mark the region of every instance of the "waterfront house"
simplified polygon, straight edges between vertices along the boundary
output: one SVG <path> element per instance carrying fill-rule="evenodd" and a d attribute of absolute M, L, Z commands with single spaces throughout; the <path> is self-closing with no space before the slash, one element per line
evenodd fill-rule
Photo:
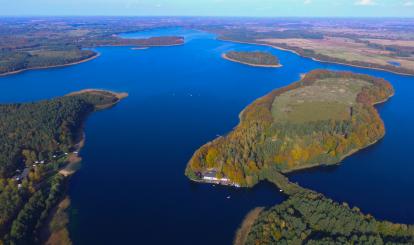
<path fill-rule="evenodd" d="M 203 176 L 203 180 L 207 181 L 218 182 L 227 182 L 231 181 L 227 178 L 217 178 L 217 171 L 215 170 L 211 170 L 209 171 L 204 173 Z"/>

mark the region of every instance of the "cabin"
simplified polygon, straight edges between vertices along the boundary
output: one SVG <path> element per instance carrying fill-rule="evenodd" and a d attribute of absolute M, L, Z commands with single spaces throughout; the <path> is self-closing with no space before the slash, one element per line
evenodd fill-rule
<path fill-rule="evenodd" d="M 201 176 L 203 176 L 203 180 L 210 181 L 223 182 L 227 182 L 231 181 L 227 178 L 217 178 L 217 171 L 215 170 L 211 170 L 206 172 Z"/>
<path fill-rule="evenodd" d="M 23 173 L 13 176 L 13 179 L 19 182 L 20 181 L 22 181 L 27 178 L 28 174 L 29 174 L 30 170 L 29 168 L 25 168 L 22 172 Z"/>

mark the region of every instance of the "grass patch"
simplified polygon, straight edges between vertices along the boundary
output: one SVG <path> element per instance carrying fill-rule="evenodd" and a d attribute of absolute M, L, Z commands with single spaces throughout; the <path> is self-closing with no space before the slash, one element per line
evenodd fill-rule
<path fill-rule="evenodd" d="M 303 123 L 311 121 L 328 120 L 344 120 L 349 119 L 351 108 L 356 102 L 356 97 L 363 87 L 370 86 L 367 82 L 361 80 L 351 79 L 322 79 L 309 86 L 304 86 L 300 88 L 286 92 L 275 98 L 272 105 L 272 115 L 275 121 L 285 121 L 295 123 Z"/>

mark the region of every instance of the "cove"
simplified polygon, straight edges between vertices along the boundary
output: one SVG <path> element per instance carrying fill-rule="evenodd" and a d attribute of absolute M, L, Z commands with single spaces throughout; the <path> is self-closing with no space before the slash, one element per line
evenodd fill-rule
<path fill-rule="evenodd" d="M 378 218 L 397 222 L 414 223 L 414 196 L 412 192 L 414 185 L 414 167 L 410 152 L 414 134 L 410 128 L 414 123 L 414 110 L 410 105 L 414 83 L 414 77 L 397 75 L 385 72 L 312 61 L 289 52 L 262 46 L 217 41 L 214 35 L 196 31 L 173 28 L 125 34 L 129 38 L 139 38 L 145 36 L 180 35 L 186 38 L 186 45 L 135 50 L 130 47 L 105 47 L 96 49 L 102 56 L 92 61 L 69 67 L 30 71 L 16 75 L 0 78 L 1 103 L 6 103 L 39 100 L 62 95 L 85 88 L 97 88 L 129 92 L 129 97 L 112 109 L 99 112 L 90 117 L 85 126 L 86 145 L 81 152 L 83 162 L 81 170 L 73 176 L 70 182 L 69 193 L 72 200 L 70 232 L 74 244 L 163 244 L 168 243 L 191 244 L 230 244 L 237 228 L 248 211 L 257 206 L 273 206 L 285 199 L 272 184 L 262 183 L 251 189 L 240 189 L 191 183 L 184 175 L 186 163 L 197 148 L 218 135 L 227 134 L 238 122 L 238 114 L 248 104 L 272 90 L 289 84 L 299 79 L 302 74 L 317 68 L 352 71 L 385 78 L 392 83 L 396 91 L 395 96 L 387 102 L 377 107 L 386 126 L 386 137 L 378 143 L 348 158 L 340 166 L 303 171 L 289 175 L 290 179 L 305 187 L 318 191 L 337 201 L 345 201 Z M 274 69 L 266 69 L 246 66 L 221 59 L 221 54 L 230 50 L 247 51 L 257 50 L 270 52 L 278 56 L 284 67 Z"/>

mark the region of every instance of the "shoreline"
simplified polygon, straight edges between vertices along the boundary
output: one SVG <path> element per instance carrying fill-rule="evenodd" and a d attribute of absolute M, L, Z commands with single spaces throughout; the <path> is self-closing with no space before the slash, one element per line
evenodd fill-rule
<path fill-rule="evenodd" d="M 200 179 L 196 179 L 190 178 L 188 179 L 196 183 L 203 184 L 210 184 L 215 185 L 228 186 L 233 187 L 240 188 L 243 187 L 238 184 L 233 182 L 232 183 L 228 183 L 221 181 L 212 181 Z"/>
<path fill-rule="evenodd" d="M 3 73 L 0 73 L 0 78 L 3 77 L 14 75 L 26 72 L 26 71 L 39 70 L 44 70 L 48 69 L 59 68 L 75 65 L 87 62 L 95 59 L 99 57 L 100 57 L 101 53 L 97 52 L 94 52 L 96 53 L 92 56 L 88 58 L 81 60 L 65 64 L 53 65 L 41 67 L 33 67 L 21 69 L 14 71 L 7 72 Z M 138 46 L 131 48 L 133 50 L 141 50 L 148 49 L 152 47 L 167 47 L 180 46 L 185 44 L 185 42 L 177 44 L 154 45 L 146 45 L 141 48 Z M 96 46 L 99 47 L 116 47 L 135 46 L 133 45 L 104 45 L 100 46 Z"/>
<path fill-rule="evenodd" d="M 262 65 L 249 63 L 241 61 L 236 60 L 228 57 L 227 54 L 223 53 L 221 56 L 223 59 L 237 63 L 246 65 L 254 67 L 272 68 L 279 68 L 283 66 L 283 65 L 280 64 L 276 65 Z"/>
<path fill-rule="evenodd" d="M 68 177 L 72 175 L 77 172 L 79 166 L 82 160 L 80 153 L 81 149 L 85 146 L 86 136 L 84 129 L 84 121 L 80 126 L 78 130 L 79 137 L 78 141 L 74 146 L 75 150 L 71 153 L 69 153 L 67 157 L 66 164 L 63 168 L 57 172 L 65 177 Z M 113 103 L 111 103 L 99 106 L 100 107 L 96 106 L 95 111 L 106 109 L 115 105 L 125 98 L 128 97 L 128 93 L 122 92 L 124 93 L 119 93 L 111 91 L 98 89 L 86 89 L 70 93 L 64 96 L 71 96 L 84 93 L 104 92 L 109 93 L 118 99 L 118 100 Z M 85 116 L 85 119 L 91 115 L 94 111 L 91 112 L 91 113 Z M 77 151 L 79 153 L 73 153 Z"/>
<path fill-rule="evenodd" d="M 54 68 L 58 68 L 75 65 L 87 62 L 95 59 L 99 57 L 100 57 L 101 53 L 97 52 L 92 56 L 88 58 L 78 61 L 65 64 L 57 65 L 46 66 L 42 67 L 38 67 L 26 68 L 14 71 L 3 73 L 0 74 L 0 77 L 4 77 L 21 73 L 28 71 L 35 70 L 42 70 Z"/>
<path fill-rule="evenodd" d="M 399 75 L 408 76 L 414 76 L 414 74 L 393 71 L 385 68 L 379 68 L 364 66 L 355 65 L 347 63 L 320 60 L 316 58 L 308 56 L 305 56 L 300 54 L 294 50 L 280 47 L 275 45 L 262 43 L 252 42 L 237 41 L 233 40 L 223 39 L 217 38 L 217 40 L 221 41 L 237 43 L 244 44 L 254 45 L 270 47 L 276 49 L 293 53 L 301 57 L 310 59 L 314 61 L 324 63 L 341 65 L 353 67 L 366 69 L 373 70 L 383 71 Z"/>
<path fill-rule="evenodd" d="M 114 102 L 99 106 L 95 106 L 96 109 L 85 115 L 81 124 L 78 129 L 78 142 L 73 146 L 74 150 L 68 154 L 67 159 L 65 162 L 65 166 L 58 170 L 57 174 L 62 175 L 66 181 L 66 189 L 64 192 L 64 196 L 61 201 L 56 204 L 48 215 L 48 218 L 43 225 L 42 236 L 43 234 L 42 240 L 48 242 L 58 240 L 62 238 L 67 238 L 69 242 L 68 244 L 72 244 L 70 238 L 70 233 L 68 227 L 70 222 L 70 218 L 67 211 L 71 204 L 70 201 L 70 197 L 68 193 L 70 179 L 80 168 L 82 160 L 80 153 L 81 149 L 85 146 L 86 137 L 85 128 L 85 123 L 88 117 L 95 112 L 109 108 L 119 103 L 124 98 L 128 97 L 128 93 L 124 92 L 115 92 L 107 90 L 97 89 L 86 89 L 70 93 L 64 96 L 71 96 L 84 93 L 104 92 L 109 93 L 118 99 Z M 50 228 L 51 222 L 55 219 L 58 212 L 64 215 L 67 220 L 60 228 L 58 231 L 51 231 Z"/>
<path fill-rule="evenodd" d="M 239 228 L 236 232 L 233 244 L 236 245 L 244 245 L 248 236 L 249 233 L 255 222 L 265 208 L 263 207 L 256 207 L 247 214 L 244 218 Z"/>

